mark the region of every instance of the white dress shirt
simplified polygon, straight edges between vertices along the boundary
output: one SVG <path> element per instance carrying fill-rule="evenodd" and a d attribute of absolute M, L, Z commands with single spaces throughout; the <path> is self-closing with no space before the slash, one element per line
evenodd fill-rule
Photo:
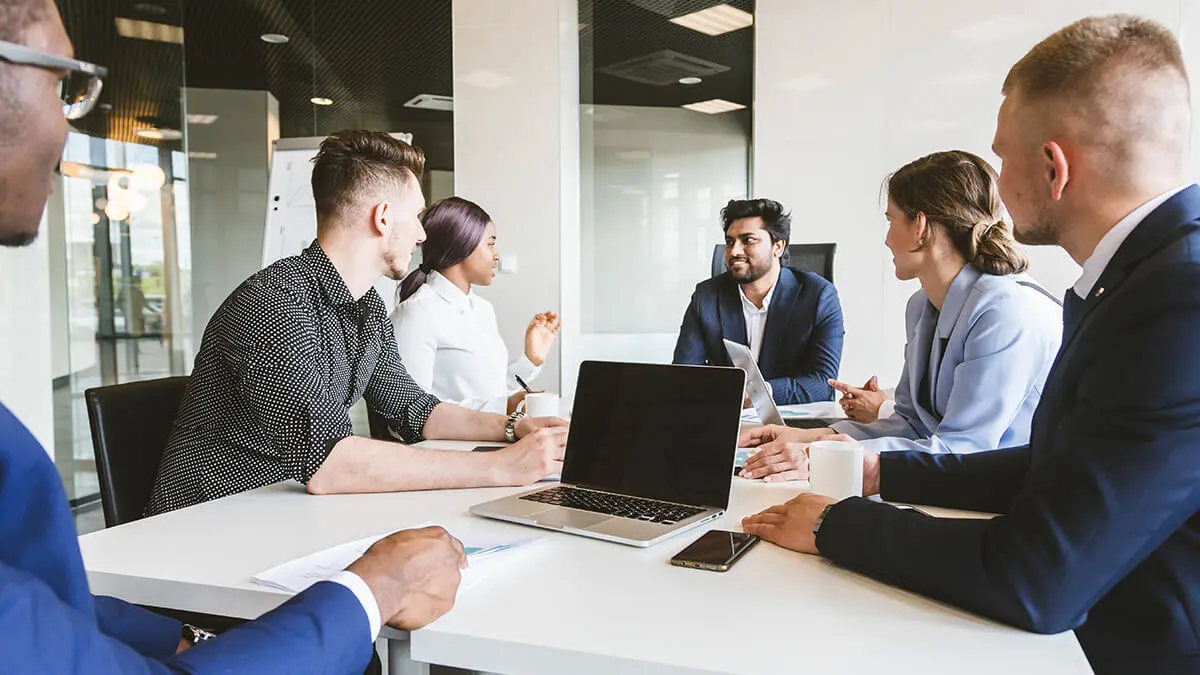
<path fill-rule="evenodd" d="M 1163 193 L 1140 206 L 1112 227 L 1100 240 L 1090 257 L 1084 262 L 1081 276 L 1073 286 L 1074 293 L 1082 299 L 1086 299 L 1119 248 L 1133 231 L 1147 216 L 1173 196 L 1191 185 L 1190 182 Z"/>
<path fill-rule="evenodd" d="M 474 292 L 465 293 L 435 270 L 420 289 L 396 308 L 391 317 L 403 366 L 418 385 L 443 400 L 474 410 L 507 414 L 507 397 L 520 390 L 516 375 L 529 384 L 541 371 L 524 354 L 509 364 L 507 349 L 500 335 L 492 305 Z"/>
<path fill-rule="evenodd" d="M 757 307 L 747 297 L 741 284 L 738 289 L 747 331 L 748 345 L 754 360 L 758 362 L 761 351 L 771 301 L 776 284 L 769 289 L 763 299 L 761 308 Z"/>

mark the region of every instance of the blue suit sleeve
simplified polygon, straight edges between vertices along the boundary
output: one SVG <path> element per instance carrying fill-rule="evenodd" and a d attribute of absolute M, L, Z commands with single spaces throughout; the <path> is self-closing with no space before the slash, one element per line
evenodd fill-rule
<path fill-rule="evenodd" d="M 1122 314 L 1122 331 L 1104 330 L 1091 339 L 1106 341 L 1071 388 L 1072 404 L 1060 418 L 1039 422 L 1056 425 L 1053 447 L 1041 448 L 1005 514 L 989 521 L 930 518 L 860 499 L 845 500 L 831 509 L 816 539 L 819 550 L 832 560 L 882 580 L 1033 632 L 1054 633 L 1080 626 L 1091 607 L 1200 509 L 1200 417 L 1200 380 L 1194 356 L 1194 336 L 1200 335 L 1200 306 L 1195 302 L 1194 279 L 1167 281 L 1142 281 L 1155 290 L 1138 298 L 1141 302 Z M 1028 450 L 1006 450 L 954 458 L 958 469 L 941 457 L 917 460 L 907 453 L 880 467 L 883 486 L 898 478 L 897 491 L 920 498 L 923 485 L 940 485 L 945 497 L 948 480 L 958 473 L 971 474 L 959 490 L 984 485 L 976 460 L 995 461 L 1009 484 L 1019 462 L 1028 463 Z"/>
<path fill-rule="evenodd" d="M 175 656 L 151 657 L 100 630 L 93 619 L 61 601 L 39 578 L 0 564 L 0 655 L 5 671 L 39 673 L 166 675 L 185 673 L 262 674 L 282 673 L 359 674 L 367 667 L 371 654 L 368 618 L 352 592 L 334 583 L 319 583 L 258 620 L 242 626 Z"/>
<path fill-rule="evenodd" d="M 800 363 L 797 376 L 774 378 L 768 381 L 776 404 L 781 405 L 833 400 L 834 391 L 827 381 L 838 376 L 844 340 L 844 327 L 841 306 L 835 287 L 828 283 L 822 290 L 817 307 L 816 321 Z"/>
<path fill-rule="evenodd" d="M 180 622 L 118 599 L 105 596 L 95 596 L 96 626 L 106 635 L 124 643 L 143 655 L 160 659 L 174 655 L 180 640 L 182 627 Z"/>
<path fill-rule="evenodd" d="M 673 357 L 673 364 L 694 365 L 705 365 L 707 361 L 701 326 L 698 293 L 694 293 L 683 318 Z"/>

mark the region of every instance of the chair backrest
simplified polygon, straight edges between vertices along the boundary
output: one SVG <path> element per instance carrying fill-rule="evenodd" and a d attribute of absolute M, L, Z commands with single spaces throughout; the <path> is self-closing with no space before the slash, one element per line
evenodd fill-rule
<path fill-rule="evenodd" d="M 101 499 L 106 526 L 111 527 L 142 518 L 152 492 L 161 459 L 173 427 L 175 417 L 186 391 L 188 377 L 173 377 L 94 388 L 86 391 L 85 396 L 99 479 Z"/>
<path fill-rule="evenodd" d="M 833 273 L 834 259 L 837 243 L 817 243 L 815 244 L 792 244 L 788 246 L 789 258 L 787 266 L 815 273 L 833 284 Z M 724 273 L 727 269 L 724 262 L 724 244 L 717 244 L 714 248 L 711 271 L 714 277 Z"/>

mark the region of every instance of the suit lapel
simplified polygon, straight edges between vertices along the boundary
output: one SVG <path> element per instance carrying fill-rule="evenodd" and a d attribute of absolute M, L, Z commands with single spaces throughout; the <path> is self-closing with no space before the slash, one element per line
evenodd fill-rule
<path fill-rule="evenodd" d="M 739 295 L 738 285 L 729 274 L 725 273 L 722 277 L 721 287 L 718 296 L 718 310 L 721 327 L 720 334 L 723 339 L 728 339 L 743 345 L 749 345 L 747 329 Z M 719 348 L 718 353 L 726 354 L 725 346 L 718 339 L 717 344 Z M 728 356 L 726 360 L 728 366 Z"/>
<path fill-rule="evenodd" d="M 1108 297 L 1112 295 L 1143 260 L 1162 248 L 1165 240 L 1173 236 L 1182 236 L 1180 225 L 1200 218 L 1200 187 L 1193 185 L 1175 195 L 1149 214 L 1140 224 L 1136 226 L 1119 248 L 1100 276 L 1082 305 L 1073 312 L 1072 320 L 1064 325 L 1064 340 L 1059 354 L 1066 352 L 1090 313 Z"/>
<path fill-rule="evenodd" d="M 801 283 L 787 267 L 780 270 L 780 276 L 775 288 L 768 311 L 762 346 L 758 363 L 762 372 L 773 371 L 774 362 L 783 342 L 790 318 L 791 313 L 801 289 Z"/>
<path fill-rule="evenodd" d="M 924 399 L 920 390 L 930 366 L 930 356 L 933 337 L 936 330 L 936 312 L 927 299 L 919 319 L 914 340 L 910 344 L 906 360 L 909 365 L 909 376 L 908 380 L 911 400 L 918 403 Z"/>

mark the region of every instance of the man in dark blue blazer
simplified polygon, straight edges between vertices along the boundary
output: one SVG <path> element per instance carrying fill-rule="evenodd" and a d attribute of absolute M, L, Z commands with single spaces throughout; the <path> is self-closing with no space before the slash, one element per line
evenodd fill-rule
<path fill-rule="evenodd" d="M 723 339 L 749 346 L 778 405 L 830 400 L 834 394 L 828 380 L 837 378 L 844 338 L 841 306 L 834 286 L 818 275 L 786 266 L 791 219 L 780 203 L 767 199 L 731 200 L 721 212 L 725 238 L 725 261 L 728 271 L 698 284 L 683 319 L 672 362 L 679 364 L 732 366 Z"/>
<path fill-rule="evenodd" d="M 89 590 L 71 515 L 59 475 L 44 449 L 6 407 L 0 404 L 0 673 L 362 673 L 370 660 L 381 623 L 412 630 L 428 623 L 452 607 L 465 558 L 460 544 L 439 528 L 396 533 L 382 540 L 335 580 L 319 582 L 264 617 L 192 647 L 180 623 L 113 598 L 94 597 Z M 34 240 L 67 132 L 66 118 L 80 118 L 96 104 L 103 69 L 71 59 L 72 48 L 51 0 L 0 0 L 0 141 L 0 246 L 21 246 Z M 60 77 L 70 75 L 94 86 L 58 89 Z"/>
<path fill-rule="evenodd" d="M 1151 21 L 1120 15 L 1082 20 L 1045 39 L 1013 67 L 1006 81 L 993 150 L 1004 160 L 999 184 L 1020 241 L 1033 244 L 1059 244 L 1084 268 L 1080 280 L 1066 293 L 1063 342 L 1033 420 L 1030 445 L 969 455 L 936 455 L 902 452 L 866 456 L 863 494 L 880 493 L 884 499 L 1000 513 L 992 520 L 938 519 L 856 497 L 837 502 L 819 495 L 805 495 L 745 520 L 745 529 L 787 547 L 824 556 L 882 580 L 1031 631 L 1053 633 L 1073 629 L 1093 668 L 1099 673 L 1200 674 L 1200 329 L 1200 188 L 1186 182 L 1191 120 L 1188 81 L 1179 46 L 1168 30 Z M 769 441 L 770 431 L 750 435 Z"/>

